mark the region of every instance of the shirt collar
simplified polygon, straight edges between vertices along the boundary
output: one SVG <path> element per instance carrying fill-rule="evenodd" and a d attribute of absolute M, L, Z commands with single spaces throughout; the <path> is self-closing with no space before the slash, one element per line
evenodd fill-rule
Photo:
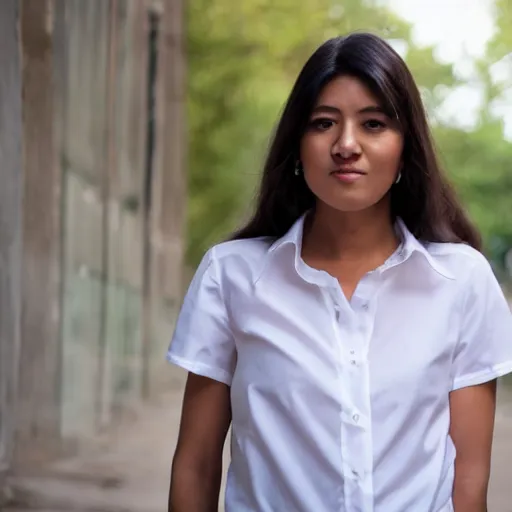
<path fill-rule="evenodd" d="M 445 266 L 432 256 L 432 255 L 428 250 L 428 242 L 422 242 L 415 237 L 409 230 L 401 218 L 398 218 L 396 222 L 397 229 L 399 230 L 402 237 L 404 249 L 404 261 L 414 254 L 416 253 L 422 256 L 432 269 L 441 275 L 449 279 L 455 279 L 455 277 Z"/>
<path fill-rule="evenodd" d="M 256 277 L 255 283 L 259 279 L 276 254 L 288 246 L 294 247 L 294 263 L 296 271 L 304 279 L 309 282 L 313 282 L 317 284 L 329 284 L 332 280 L 331 276 L 325 272 L 313 269 L 305 264 L 301 257 L 304 224 L 307 213 L 301 216 L 292 226 L 286 234 L 274 242 L 270 247 L 264 259 L 261 270 Z M 446 278 L 451 279 L 455 279 L 452 273 L 443 265 L 430 254 L 427 248 L 428 244 L 420 242 L 409 230 L 401 218 L 397 218 L 395 226 L 402 241 L 400 248 L 384 265 L 386 267 L 394 266 L 404 262 L 414 255 L 417 254 L 436 272 Z"/>

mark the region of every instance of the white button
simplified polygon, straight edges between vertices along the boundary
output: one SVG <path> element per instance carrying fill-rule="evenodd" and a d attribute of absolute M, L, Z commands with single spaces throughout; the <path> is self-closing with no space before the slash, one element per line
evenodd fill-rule
<path fill-rule="evenodd" d="M 352 365 L 357 365 L 357 364 L 356 360 L 352 360 L 350 361 Z"/>
<path fill-rule="evenodd" d="M 368 310 L 369 306 L 368 303 L 364 303 L 362 306 L 363 310 Z"/>
<path fill-rule="evenodd" d="M 355 423 L 358 423 L 359 419 L 360 418 L 358 414 L 357 413 L 352 416 L 354 417 L 352 417 Z"/>
<path fill-rule="evenodd" d="M 355 351 L 354 350 L 350 350 L 350 354 L 353 355 L 355 355 Z"/>

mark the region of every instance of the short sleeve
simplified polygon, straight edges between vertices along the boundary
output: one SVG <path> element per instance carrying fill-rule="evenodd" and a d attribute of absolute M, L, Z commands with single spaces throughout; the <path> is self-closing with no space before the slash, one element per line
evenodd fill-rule
<path fill-rule="evenodd" d="M 227 312 L 219 281 L 217 267 L 218 263 L 214 257 L 214 249 L 210 249 L 205 255 L 194 276 L 184 299 L 178 318 L 167 355 L 168 361 L 193 373 L 203 376 L 231 385 L 236 359 L 235 344 L 230 330 Z"/>
<path fill-rule="evenodd" d="M 452 390 L 484 383 L 512 372 L 512 313 L 502 290 L 488 262 L 482 257 L 474 266 L 469 279 L 465 286 L 465 294 L 463 304 L 461 330 L 453 361 L 453 375 Z"/>

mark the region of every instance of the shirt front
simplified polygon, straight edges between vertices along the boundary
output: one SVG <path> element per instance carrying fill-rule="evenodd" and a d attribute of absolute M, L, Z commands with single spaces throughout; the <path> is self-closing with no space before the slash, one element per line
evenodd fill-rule
<path fill-rule="evenodd" d="M 214 246 L 204 257 L 185 297 L 168 354 L 168 360 L 190 371 L 230 385 L 232 410 L 231 460 L 226 491 L 226 512 L 449 512 L 452 508 L 455 448 L 449 436 L 449 392 L 489 381 L 512 371 L 512 316 L 502 292 L 485 257 L 464 244 L 422 244 L 398 221 L 402 245 L 384 265 L 363 277 L 349 302 L 335 277 L 307 266 L 300 256 L 304 217 L 300 218 L 284 237 L 273 243 L 264 238 L 233 241 Z"/>

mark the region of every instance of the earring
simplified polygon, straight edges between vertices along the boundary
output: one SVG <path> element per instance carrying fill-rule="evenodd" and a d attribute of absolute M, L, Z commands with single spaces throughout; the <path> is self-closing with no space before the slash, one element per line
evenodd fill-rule
<path fill-rule="evenodd" d="M 402 174 L 401 176 L 401 172 L 399 172 L 397 177 L 395 181 L 395 184 L 398 184 L 400 182 Z"/>
<path fill-rule="evenodd" d="M 294 172 L 295 176 L 299 176 L 303 171 L 302 166 L 300 160 L 297 160 L 296 163 Z"/>

